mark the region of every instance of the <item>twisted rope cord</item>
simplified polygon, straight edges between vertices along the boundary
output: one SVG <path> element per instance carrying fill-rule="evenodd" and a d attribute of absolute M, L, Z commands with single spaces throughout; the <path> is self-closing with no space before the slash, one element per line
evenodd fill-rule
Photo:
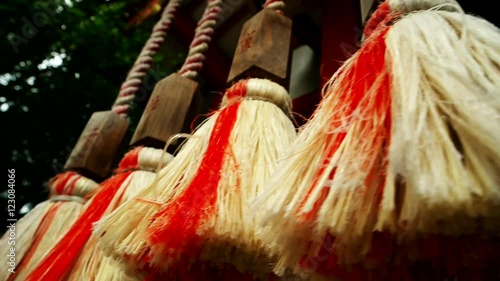
<path fill-rule="evenodd" d="M 285 7 L 285 5 L 284 1 L 276 0 L 266 0 L 266 1 L 263 6 L 263 8 L 266 8 L 274 10 L 279 13 L 282 14 Z"/>
<path fill-rule="evenodd" d="M 153 57 L 160 48 L 165 39 L 167 33 L 170 29 L 171 25 L 176 13 L 180 6 L 182 0 L 170 0 L 163 12 L 160 19 L 155 25 L 150 36 L 124 81 L 121 86 L 119 93 L 112 107 L 112 111 L 127 119 L 130 107 L 135 98 L 135 94 L 138 90 L 141 83 L 147 72 L 150 68 L 153 62 Z"/>
<path fill-rule="evenodd" d="M 364 28 L 362 41 L 364 41 L 379 28 L 385 24 L 392 21 L 396 18 L 406 14 L 418 11 L 434 9 L 432 10 L 444 10 L 452 12 L 457 12 L 464 13 L 458 2 L 454 0 L 387 0 L 378 6 L 378 7 L 371 15 Z"/>
<path fill-rule="evenodd" d="M 219 15 L 222 10 L 222 0 L 209 0 L 206 8 L 202 16 L 197 25 L 194 37 L 189 47 L 189 51 L 185 61 L 178 73 L 181 76 L 195 80 L 202 68 L 205 57 L 204 53 L 208 50 L 208 45 L 211 41 L 214 31 L 216 25 L 220 19 Z"/>

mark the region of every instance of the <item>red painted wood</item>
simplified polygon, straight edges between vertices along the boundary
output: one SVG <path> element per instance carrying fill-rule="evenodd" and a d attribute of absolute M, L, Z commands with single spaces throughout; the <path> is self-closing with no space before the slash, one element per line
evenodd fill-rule
<path fill-rule="evenodd" d="M 320 88 L 294 99 L 293 100 L 293 107 L 294 117 L 298 124 L 300 126 L 304 125 L 311 116 L 317 106 L 321 100 Z"/>
<path fill-rule="evenodd" d="M 322 63 L 321 72 L 321 85 L 324 85 L 332 75 L 339 67 L 351 54 L 357 50 L 357 45 L 361 35 L 362 29 L 360 14 L 360 5 L 359 0 L 345 0 L 341 1 L 323 1 L 324 5 L 322 19 L 322 52 L 321 59 Z"/>
<path fill-rule="evenodd" d="M 357 46 L 362 30 L 360 14 L 360 6 L 358 0 L 345 0 L 343 1 L 323 1 L 322 29 L 321 50 L 321 68 L 320 72 L 321 78 L 321 88 L 304 95 L 293 100 L 293 110 L 296 114 L 295 118 L 300 125 L 305 124 L 312 114 L 321 100 L 321 89 L 324 85 L 340 66 L 351 54 L 357 50 Z"/>

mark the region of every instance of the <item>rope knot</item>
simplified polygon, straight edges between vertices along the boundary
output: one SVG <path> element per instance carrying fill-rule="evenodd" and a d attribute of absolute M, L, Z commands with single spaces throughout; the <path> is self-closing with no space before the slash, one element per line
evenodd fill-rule
<path fill-rule="evenodd" d="M 375 12 L 371 15 L 364 28 L 363 35 L 364 39 L 368 37 L 381 27 L 392 24 L 393 20 L 410 13 L 428 10 L 441 10 L 453 12 L 464 12 L 456 0 L 388 0 L 379 5 L 379 6 Z"/>
<path fill-rule="evenodd" d="M 204 54 L 208 49 L 208 45 L 211 41 L 214 30 L 219 21 L 223 3 L 221 0 L 209 0 L 206 8 L 202 16 L 197 25 L 192 43 L 190 45 L 189 51 L 185 61 L 178 73 L 182 76 L 190 79 L 195 80 L 198 76 L 203 67 L 203 63 L 205 58 Z"/>
<path fill-rule="evenodd" d="M 461 12 L 462 10 L 459 4 L 454 0 L 387 0 L 392 10 L 404 14 L 406 14 L 418 11 L 434 9 L 435 10 L 443 10 L 453 12 Z"/>
<path fill-rule="evenodd" d="M 285 7 L 285 5 L 284 1 L 278 0 L 268 0 L 264 3 L 263 7 L 269 9 L 271 9 L 281 14 L 283 14 L 283 11 Z"/>
<path fill-rule="evenodd" d="M 83 198 L 87 197 L 96 190 L 99 186 L 96 182 L 80 175 L 74 171 L 70 171 L 58 175 L 52 178 L 49 182 L 50 198 L 65 197 L 72 198 L 74 197 Z"/>
<path fill-rule="evenodd" d="M 120 162 L 117 172 L 120 172 L 130 170 L 139 170 L 150 171 L 155 172 L 157 168 L 161 168 L 167 165 L 173 158 L 172 154 L 167 153 L 162 150 L 148 147 L 136 147 L 125 154 L 125 155 Z"/>
<path fill-rule="evenodd" d="M 286 89 L 280 85 L 268 79 L 252 78 L 250 79 L 242 80 L 236 83 L 226 91 L 221 104 L 222 107 L 226 106 L 232 102 L 237 102 L 243 99 L 267 101 L 273 103 L 284 111 L 287 116 L 292 116 L 292 101 Z"/>

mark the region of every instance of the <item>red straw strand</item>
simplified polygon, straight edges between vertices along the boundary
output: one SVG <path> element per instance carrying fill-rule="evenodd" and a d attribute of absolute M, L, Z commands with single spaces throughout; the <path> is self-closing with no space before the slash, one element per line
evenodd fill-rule
<path fill-rule="evenodd" d="M 201 242 L 199 237 L 197 231 L 203 221 L 215 212 L 218 185 L 223 172 L 222 169 L 223 161 L 230 146 L 229 142 L 231 133 L 237 118 L 238 110 L 241 102 L 234 102 L 223 108 L 220 112 L 211 135 L 207 149 L 199 167 L 195 177 L 181 196 L 173 203 L 167 206 L 153 217 L 153 222 L 150 228 L 150 235 L 151 243 L 159 247 L 164 253 L 189 253 L 190 256 L 198 256 Z M 246 81 L 230 89 L 227 94 L 227 98 L 233 98 L 237 99 L 246 95 Z"/>

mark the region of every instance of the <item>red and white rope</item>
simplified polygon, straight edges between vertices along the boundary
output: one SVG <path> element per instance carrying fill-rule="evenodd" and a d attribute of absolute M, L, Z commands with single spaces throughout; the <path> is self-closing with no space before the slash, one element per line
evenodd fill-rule
<path fill-rule="evenodd" d="M 214 29 L 220 19 L 219 15 L 222 10 L 222 0 L 209 0 L 206 8 L 201 18 L 198 23 L 193 40 L 192 41 L 189 48 L 189 52 L 183 65 L 179 71 L 179 75 L 192 79 L 196 78 L 203 67 L 203 63 L 205 59 L 204 53 L 208 50 L 208 45 L 211 41 L 214 31 Z"/>
<path fill-rule="evenodd" d="M 271 9 L 276 11 L 279 13 L 283 13 L 284 7 L 285 9 L 285 5 L 284 1 L 276 0 L 266 0 L 266 1 L 263 6 L 265 8 Z"/>
<path fill-rule="evenodd" d="M 121 85 L 119 93 L 112 107 L 112 111 L 127 119 L 130 106 L 134 101 L 135 95 L 139 88 L 145 75 L 150 68 L 153 62 L 153 57 L 160 48 L 165 39 L 167 33 L 170 29 L 171 25 L 176 13 L 180 6 L 182 0 L 171 0 L 165 8 L 161 16 L 160 20 L 156 23 L 150 36 L 131 69 L 122 85 Z"/>

